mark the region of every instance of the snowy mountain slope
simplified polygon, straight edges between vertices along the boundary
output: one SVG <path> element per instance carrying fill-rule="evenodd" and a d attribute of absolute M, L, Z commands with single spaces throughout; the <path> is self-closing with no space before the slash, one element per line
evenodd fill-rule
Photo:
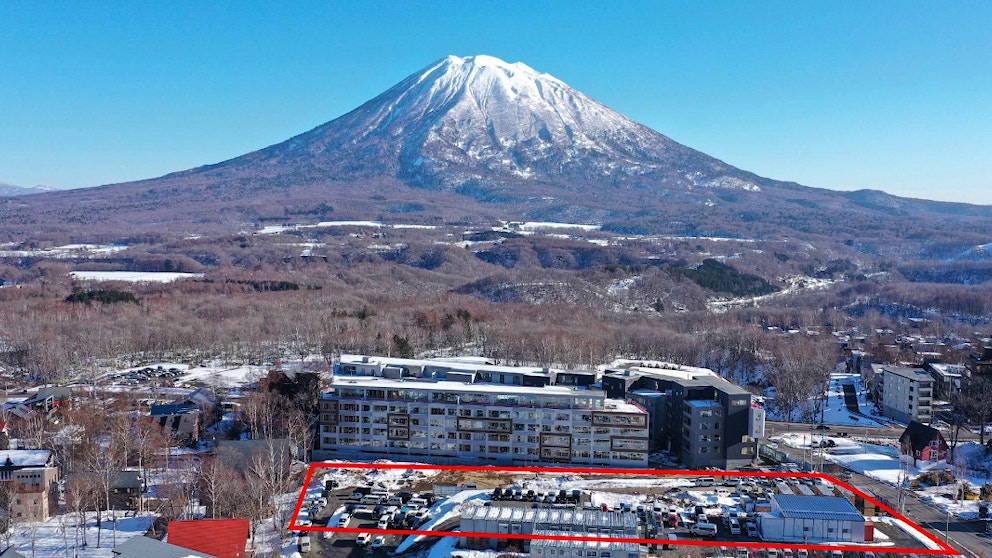
<path fill-rule="evenodd" d="M 876 191 L 838 192 L 760 177 L 685 146 L 614 111 L 554 78 L 520 63 L 508 63 L 490 56 L 448 56 L 414 73 L 351 112 L 283 142 L 225 161 L 147 180 L 72 191 L 0 199 L 0 234 L 19 239 L 37 234 L 91 236 L 95 232 L 112 235 L 156 229 L 197 234 L 238 230 L 264 223 L 385 220 L 402 213 L 404 222 L 427 224 L 508 221 L 551 221 L 600 225 L 604 231 L 625 234 L 768 239 L 799 238 L 841 242 L 863 254 L 900 258 L 944 259 L 969 247 L 992 242 L 992 207 L 901 198 Z"/>
<path fill-rule="evenodd" d="M 256 170 L 262 162 L 269 168 L 284 166 L 283 171 L 320 168 L 351 176 L 387 173 L 409 184 L 425 188 L 468 192 L 481 185 L 488 189 L 522 183 L 564 186 L 563 181 L 627 183 L 639 180 L 690 189 L 697 186 L 759 191 L 756 177 L 682 145 L 598 103 L 550 75 L 540 73 L 522 63 L 507 63 L 491 56 L 447 57 L 417 72 L 350 113 L 282 143 L 213 167 L 188 172 L 227 173 L 240 170 Z"/>

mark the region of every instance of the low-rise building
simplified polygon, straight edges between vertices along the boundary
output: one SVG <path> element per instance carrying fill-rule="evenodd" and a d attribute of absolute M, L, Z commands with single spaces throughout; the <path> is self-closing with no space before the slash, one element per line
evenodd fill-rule
<path fill-rule="evenodd" d="M 992 377 L 992 346 L 983 346 L 981 352 L 969 355 L 967 366 L 973 376 L 987 376 Z"/>
<path fill-rule="evenodd" d="M 49 518 L 50 512 L 57 501 L 57 495 L 53 489 L 58 479 L 58 471 L 51 452 L 47 450 L 0 450 L 0 482 L 7 483 L 10 490 L 2 490 L 2 497 L 13 499 L 9 504 L 10 518 L 0 518 L 4 520 L 11 519 L 16 522 L 25 521 L 44 521 Z M 7 502 L 3 502 L 2 509 L 7 510 Z"/>
<path fill-rule="evenodd" d="M 934 381 L 934 396 L 942 399 L 946 401 L 957 395 L 961 387 L 961 383 L 963 378 L 967 377 L 967 370 L 965 366 L 957 364 L 935 363 L 928 363 L 926 367 Z"/>
<path fill-rule="evenodd" d="M 553 531 L 563 531 L 575 536 L 597 536 L 633 539 L 638 537 L 638 520 L 635 514 L 620 512 L 604 512 L 597 510 L 555 509 L 540 509 L 499 506 L 467 506 L 462 509 L 460 531 L 464 533 L 475 533 L 492 534 L 493 538 L 483 537 L 461 537 L 460 545 L 467 548 L 500 548 L 508 544 L 519 545 L 524 552 L 535 542 L 527 539 L 509 539 L 499 537 L 504 534 L 530 534 Z"/>
<path fill-rule="evenodd" d="M 771 542 L 799 543 L 808 544 L 825 542 L 865 543 L 873 540 L 874 524 L 868 523 L 848 499 L 839 497 L 792 495 L 779 494 L 771 496 L 771 511 L 760 513 L 758 517 L 758 527 L 763 540 Z"/>
<path fill-rule="evenodd" d="M 167 539 L 170 544 L 219 558 L 244 558 L 247 554 L 246 547 L 249 536 L 250 524 L 250 519 L 200 519 L 196 520 L 169 521 L 167 532 Z"/>
<path fill-rule="evenodd" d="M 196 441 L 199 437 L 202 412 L 195 404 L 189 403 L 176 404 L 154 405 L 150 407 L 150 418 L 153 423 L 158 425 L 164 432 L 173 434 L 178 438 L 188 442 Z"/>
<path fill-rule="evenodd" d="M 530 557 L 535 558 L 584 558 L 591 557 L 624 558 L 639 558 L 646 555 L 637 543 L 619 541 L 607 539 L 599 541 L 584 541 L 568 539 L 532 539 L 530 543 Z M 576 535 L 569 531 L 536 531 L 535 535 L 567 537 Z"/>
<path fill-rule="evenodd" d="M 912 458 L 915 467 L 920 461 L 927 463 L 933 463 L 946 460 L 948 455 L 949 447 L 942 435 L 937 429 L 923 424 L 918 421 L 911 421 L 899 438 L 901 454 Z"/>

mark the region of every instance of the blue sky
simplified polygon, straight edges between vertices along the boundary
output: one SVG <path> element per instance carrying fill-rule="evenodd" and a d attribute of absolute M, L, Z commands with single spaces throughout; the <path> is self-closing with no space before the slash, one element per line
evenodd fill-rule
<path fill-rule="evenodd" d="M 0 1 L 0 181 L 26 186 L 82 187 L 145 178 L 224 160 L 283 140 L 346 113 L 417 70 L 446 55 L 489 54 L 551 74 L 606 105 L 685 144 L 744 169 L 773 178 L 833 189 L 873 188 L 912 197 L 992 204 L 992 3 L 887 1 L 623 2 L 292 2 L 290 8 L 275 2 L 26 2 Z"/>

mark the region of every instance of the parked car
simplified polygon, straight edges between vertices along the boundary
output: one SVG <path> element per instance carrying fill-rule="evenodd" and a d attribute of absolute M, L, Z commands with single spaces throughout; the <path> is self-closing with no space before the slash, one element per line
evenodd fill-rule
<path fill-rule="evenodd" d="M 745 523 L 745 528 L 748 536 L 751 537 L 757 538 L 759 534 L 756 524 L 753 522 L 749 521 Z"/>
<path fill-rule="evenodd" d="M 689 526 L 689 532 L 696 535 L 710 537 L 714 537 L 717 535 L 718 529 L 716 524 L 704 522 L 699 522 Z"/>
<path fill-rule="evenodd" d="M 736 518 L 731 518 L 729 521 L 729 527 L 731 534 L 736 535 L 740 535 L 742 532 L 741 526 L 739 520 Z"/>
<path fill-rule="evenodd" d="M 350 513 L 349 515 L 347 512 L 342 514 L 339 518 L 338 523 L 338 527 L 347 527 L 348 524 L 351 518 Z"/>
<path fill-rule="evenodd" d="M 300 539 L 298 540 L 300 552 L 309 552 L 311 549 L 311 541 L 309 535 L 305 535 L 298 538 Z"/>
<path fill-rule="evenodd" d="M 376 536 L 372 542 L 371 547 L 374 549 L 378 549 L 383 547 L 385 543 L 385 540 L 383 536 L 379 535 L 380 536 Z"/>
<path fill-rule="evenodd" d="M 370 542 L 372 537 L 370 533 L 361 533 L 356 537 L 356 542 L 357 546 L 362 547 L 367 546 Z"/>

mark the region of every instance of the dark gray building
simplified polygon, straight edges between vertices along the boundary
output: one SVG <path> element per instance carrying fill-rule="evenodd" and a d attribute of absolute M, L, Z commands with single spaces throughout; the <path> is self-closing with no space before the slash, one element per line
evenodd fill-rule
<path fill-rule="evenodd" d="M 752 408 L 752 394 L 706 369 L 672 365 L 664 363 L 627 362 L 603 372 L 602 385 L 608 397 L 632 400 L 649 411 L 650 443 L 653 450 L 666 450 L 680 459 L 689 468 L 715 467 L 725 469 L 748 465 L 756 458 L 757 438 L 763 431 L 763 412 Z"/>

